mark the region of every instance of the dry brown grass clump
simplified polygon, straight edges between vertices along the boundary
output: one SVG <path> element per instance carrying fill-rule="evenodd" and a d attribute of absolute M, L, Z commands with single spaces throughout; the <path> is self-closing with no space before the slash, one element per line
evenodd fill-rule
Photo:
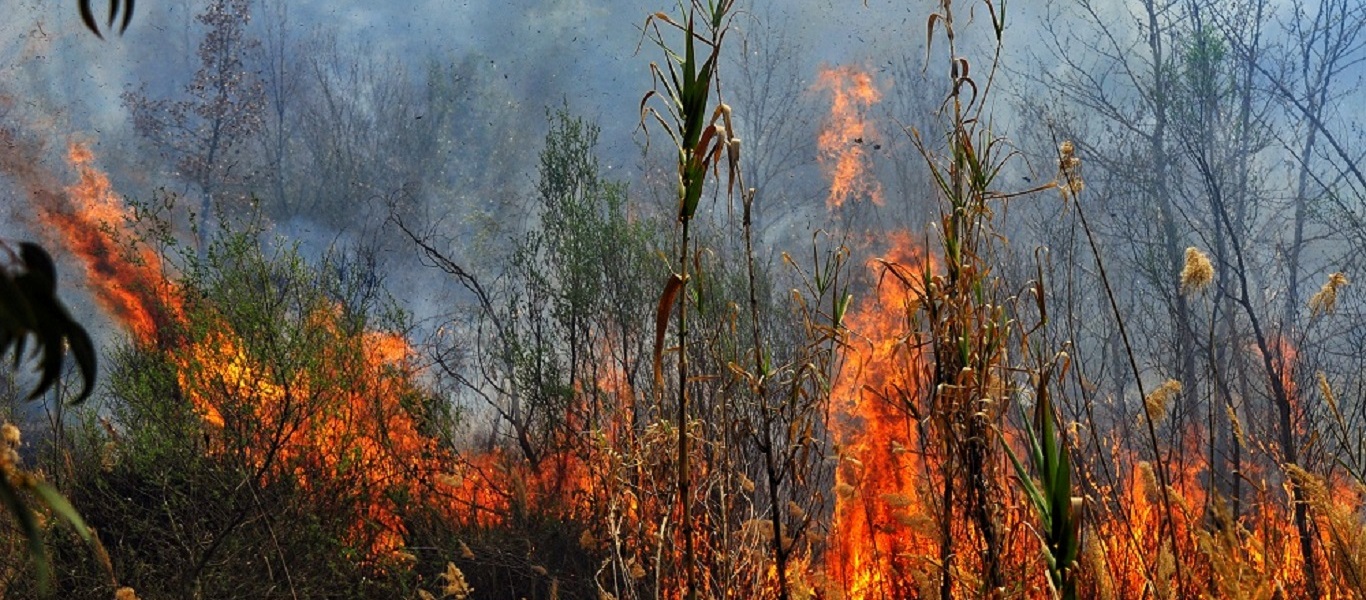
<path fill-rule="evenodd" d="M 1185 262 L 1180 277 L 1182 291 L 1186 293 L 1198 292 L 1202 291 L 1212 283 L 1214 276 L 1214 270 L 1208 255 L 1194 247 L 1188 247 L 1185 252 Z"/>
<path fill-rule="evenodd" d="M 1336 308 L 1337 298 L 1340 288 L 1345 287 L 1349 282 L 1344 273 L 1340 272 L 1329 274 L 1328 279 L 1320 290 L 1311 297 L 1308 303 L 1312 315 L 1332 314 Z"/>

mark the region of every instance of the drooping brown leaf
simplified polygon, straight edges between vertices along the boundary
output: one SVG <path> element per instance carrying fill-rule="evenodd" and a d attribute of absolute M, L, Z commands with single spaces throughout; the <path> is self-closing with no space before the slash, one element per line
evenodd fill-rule
<path fill-rule="evenodd" d="M 683 287 L 685 281 L 679 274 L 672 274 L 667 283 L 657 307 L 655 343 L 653 353 L 653 373 L 657 391 L 663 388 L 663 365 L 662 360 L 664 339 L 671 313 L 679 292 Z"/>

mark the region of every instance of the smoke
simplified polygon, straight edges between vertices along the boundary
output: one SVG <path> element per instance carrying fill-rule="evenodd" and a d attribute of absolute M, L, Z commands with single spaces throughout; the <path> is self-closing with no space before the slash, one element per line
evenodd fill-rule
<path fill-rule="evenodd" d="M 668 197 L 672 176 L 656 161 L 643 155 L 638 106 L 649 85 L 649 62 L 662 60 L 659 51 L 640 29 L 651 10 L 672 10 L 672 1 L 647 6 L 633 0 L 418 0 L 413 2 L 344 4 L 319 0 L 256 0 L 250 32 L 268 47 L 278 41 L 296 58 L 308 58 L 308 40 L 334 35 L 340 48 L 365 48 L 366 56 L 350 56 L 354 60 L 394 61 L 419 81 L 430 63 L 476 65 L 479 89 L 466 92 L 470 110 L 456 117 L 461 132 L 442 160 L 463 166 L 449 170 L 449 179 L 422 188 L 413 208 L 426 221 L 453 227 L 454 255 L 475 261 L 522 226 L 497 208 L 529 195 L 547 109 L 562 106 L 601 124 L 600 160 L 607 176 L 629 179 L 639 201 Z M 24 0 L 0 28 L 8 42 L 0 47 L 0 125 L 21 126 L 25 138 L 48 140 L 49 149 L 33 145 L 6 159 L 4 183 L 12 190 L 0 236 L 31 239 L 46 227 L 28 216 L 27 206 L 38 196 L 55 203 L 72 178 L 55 149 L 72 139 L 88 140 L 118 195 L 144 198 L 163 185 L 190 195 L 195 191 L 173 177 L 161 149 L 137 137 L 120 95 L 130 88 L 145 89 L 152 98 L 177 98 L 200 64 L 196 53 L 204 28 L 193 19 L 205 3 L 141 3 L 128 33 L 102 41 L 87 33 L 69 4 L 55 0 Z M 804 93 L 793 102 L 819 105 L 810 114 L 824 114 L 828 98 L 810 90 L 822 66 L 854 65 L 869 69 L 888 97 L 914 90 L 914 82 L 895 80 L 886 68 L 895 61 L 923 66 L 924 19 L 937 3 L 797 1 L 760 0 L 743 4 L 735 25 L 741 30 L 757 20 L 777 24 L 800 52 L 789 57 Z M 372 189 L 367 205 L 339 209 L 353 220 L 338 224 L 306 211 L 277 224 L 276 233 L 299 241 L 307 254 L 320 258 L 332 247 L 368 247 L 385 254 L 380 264 L 402 288 L 424 290 L 409 296 L 421 319 L 443 309 L 441 286 L 415 263 L 415 252 L 381 230 L 382 198 L 408 193 L 399 180 L 396 189 Z M 791 210 L 775 211 L 776 239 L 805 239 L 799 230 L 818 225 L 824 213 L 820 198 L 796 196 Z M 824 182 L 816 164 L 806 164 L 786 176 L 799 187 L 820 188 Z M 813 146 L 818 116 L 793 132 L 812 139 L 777 139 L 772 143 Z M 487 151 L 500 135 L 505 152 Z M 733 35 L 728 53 L 745 51 Z M 724 86 L 721 92 L 734 104 L 737 96 Z M 408 156 L 391 156 L 395 165 L 410 161 Z M 882 129 L 888 138 L 897 136 L 893 125 Z"/>

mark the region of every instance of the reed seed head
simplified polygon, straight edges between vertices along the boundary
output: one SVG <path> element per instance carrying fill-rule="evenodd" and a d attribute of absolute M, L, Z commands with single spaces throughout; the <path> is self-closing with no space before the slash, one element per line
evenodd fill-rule
<path fill-rule="evenodd" d="M 1156 503 L 1161 497 L 1161 489 L 1152 464 L 1147 461 L 1142 461 L 1135 465 L 1138 473 L 1137 478 L 1142 487 L 1141 493 L 1150 501 Z"/>
<path fill-rule="evenodd" d="M 1320 370 L 1316 374 L 1317 381 L 1321 394 L 1332 410 L 1335 414 L 1339 412 L 1336 396 L 1325 373 Z"/>
<path fill-rule="evenodd" d="M 1244 432 L 1235 410 L 1231 405 L 1226 405 L 1225 408 L 1236 440 L 1240 447 L 1248 447 Z"/>
<path fill-rule="evenodd" d="M 1327 280 L 1321 289 L 1310 298 L 1308 305 L 1311 311 L 1311 315 L 1316 316 L 1324 314 L 1330 314 L 1335 311 L 1338 293 L 1341 288 L 1346 286 L 1349 282 L 1344 273 L 1336 272 L 1329 275 Z"/>
<path fill-rule="evenodd" d="M 846 483 L 840 483 L 835 486 L 835 492 L 838 497 L 846 500 L 854 496 L 855 490 L 853 486 Z"/>
<path fill-rule="evenodd" d="M 1200 292 L 1207 288 L 1212 282 L 1214 277 L 1214 270 L 1208 255 L 1195 247 L 1188 247 L 1185 252 L 1185 263 L 1180 275 L 1180 282 L 1181 288 L 1184 293 Z"/>
<path fill-rule="evenodd" d="M 1085 186 L 1084 181 L 1080 173 L 1081 159 L 1075 155 L 1075 145 L 1070 141 L 1064 141 L 1058 146 L 1058 173 L 1056 181 L 1056 186 L 1060 191 L 1065 199 L 1074 198 L 1084 190 Z"/>
<path fill-rule="evenodd" d="M 1179 381 L 1170 378 L 1144 399 L 1144 407 L 1149 417 L 1155 422 L 1161 421 L 1167 414 L 1171 399 L 1182 391 L 1183 387 Z"/>
<path fill-rule="evenodd" d="M 457 600 L 467 600 L 473 592 L 473 588 L 468 584 L 462 571 L 452 563 L 448 562 L 447 568 L 440 576 L 444 583 L 442 591 L 444 597 L 448 597 Z"/>

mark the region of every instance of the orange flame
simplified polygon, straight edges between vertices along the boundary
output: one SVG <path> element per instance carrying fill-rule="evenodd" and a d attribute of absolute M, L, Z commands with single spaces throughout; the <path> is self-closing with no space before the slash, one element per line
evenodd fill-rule
<path fill-rule="evenodd" d="M 210 451 L 225 452 L 230 447 L 225 437 L 230 428 L 249 466 L 272 466 L 266 476 L 291 475 L 317 503 L 338 502 L 340 498 L 360 498 L 351 527 L 351 542 L 369 549 L 371 558 L 386 557 L 402 547 L 405 532 L 394 493 L 420 499 L 433 497 L 451 460 L 420 429 L 410 398 L 417 393 L 410 359 L 414 353 L 402 336 L 382 332 L 346 333 L 340 322 L 340 310 L 334 307 L 310 314 L 308 328 L 322 337 L 327 373 L 302 368 L 284 373 L 280 365 L 251 354 L 246 343 L 225 324 L 166 348 L 178 367 L 178 383 L 211 430 L 219 433 Z M 148 248 L 130 254 L 123 242 L 130 214 L 102 172 L 95 168 L 93 152 L 80 143 L 71 143 L 67 155 L 80 180 L 60 194 L 56 176 L 40 169 L 37 149 L 16 139 L 12 132 L 0 131 L 8 149 L 0 152 L 0 167 L 30 194 L 40 220 L 57 234 L 57 246 L 72 252 L 83 264 L 98 304 L 143 343 L 161 342 L 162 326 L 185 321 L 184 313 L 158 256 Z"/>
<path fill-rule="evenodd" d="M 443 465 L 450 459 L 420 430 L 414 412 L 404 401 L 417 393 L 408 361 L 413 353 L 405 340 L 394 334 L 375 332 L 348 334 L 340 324 L 340 308 L 319 309 L 307 318 L 327 372 L 305 366 L 285 366 L 250 355 L 242 341 L 224 324 L 175 351 L 180 387 L 216 434 L 211 450 L 218 452 L 238 451 L 252 468 L 265 469 L 272 475 L 289 474 L 318 503 L 327 504 L 339 498 L 358 499 L 358 513 L 351 523 L 351 542 L 368 548 L 372 557 L 386 557 L 402 548 L 405 530 L 395 493 L 418 499 L 430 496 Z"/>
<path fill-rule="evenodd" d="M 629 468 L 611 464 L 611 453 L 589 446 L 544 457 L 536 470 L 498 450 L 458 460 L 422 431 L 421 415 L 410 408 L 415 389 L 411 347 L 402 337 L 388 332 L 347 332 L 336 307 L 322 307 L 309 315 L 311 330 L 322 336 L 329 371 L 290 369 L 254 353 L 247 341 L 228 327 L 215 327 L 168 350 L 178 368 L 178 383 L 215 437 L 211 452 L 227 452 L 226 435 L 241 435 L 241 457 L 254 466 L 272 465 L 267 477 L 293 477 L 312 500 L 324 505 L 356 497 L 348 540 L 380 559 L 402 548 L 407 532 L 399 497 L 440 510 L 452 521 L 486 527 L 506 522 L 518 509 L 544 509 L 551 500 L 575 517 L 613 510 L 637 525 L 637 538 L 654 540 L 661 534 L 642 514 L 669 510 L 648 492 L 668 485 L 620 489 L 604 471 L 634 468 L 642 481 L 670 481 L 666 468 L 652 476 L 649 465 L 670 463 L 648 458 Z M 892 235 L 884 264 L 875 265 L 883 284 L 845 320 L 855 335 L 832 389 L 831 429 L 838 442 L 832 525 L 822 569 L 845 598 L 927 597 L 937 584 L 937 499 L 933 491 L 943 478 L 904 403 L 922 393 L 927 367 L 906 317 L 918 303 L 917 272 L 935 264 L 905 233 Z M 1087 492 L 1085 542 L 1099 550 L 1078 569 L 1090 590 L 1109 588 L 1109 597 L 1142 598 L 1176 585 L 1165 556 L 1179 555 L 1189 589 L 1175 590 L 1170 597 L 1227 596 L 1224 590 L 1257 583 L 1262 591 L 1300 588 L 1306 573 L 1286 499 L 1289 485 L 1264 441 L 1249 430 L 1238 477 L 1249 485 L 1241 506 L 1220 517 L 1219 498 L 1209 487 L 1208 434 L 1192 423 L 1176 433 L 1162 454 L 1171 479 L 1176 549 L 1163 534 L 1165 514 L 1154 474 L 1114 431 L 1102 438 L 1110 465 L 1114 481 L 1099 481 L 1094 467 L 1078 466 L 1078 486 Z M 185 319 L 157 256 L 146 251 L 128 257 L 118 237 L 128 214 L 87 148 L 73 143 L 68 155 L 81 180 L 65 189 L 57 177 L 40 169 L 36 152 L 0 130 L 0 166 L 32 198 L 39 218 L 84 264 L 100 305 L 144 342 L 159 341 L 160 326 Z M 633 427 L 622 426 L 638 393 L 617 356 L 621 340 L 600 339 L 600 367 L 577 393 L 569 431 L 608 430 L 610 449 L 652 444 L 629 439 Z M 1040 550 L 1018 503 L 1007 510 L 1016 535 L 1007 559 L 1023 578 L 1021 598 L 1051 598 L 1041 574 Z M 1364 494 L 1339 474 L 1323 478 L 1327 507 L 1314 507 L 1324 532 L 1337 525 L 1357 527 Z M 879 201 L 862 174 L 867 157 L 855 143 L 851 175 L 832 184 L 830 206 L 863 196 Z M 1286 340 L 1276 340 L 1275 373 L 1304 416 L 1291 373 L 1297 352 Z M 838 105 L 866 111 L 877 96 L 869 77 L 847 69 L 851 88 L 871 90 L 873 100 L 861 103 L 832 89 Z M 1349 597 L 1344 585 L 1324 576 L 1325 597 Z M 596 418 L 595 394 L 622 412 Z M 591 504 L 602 498 L 622 499 L 616 508 Z M 1231 572 L 1215 563 L 1236 560 L 1241 571 Z M 964 537 L 954 548 L 973 548 L 972 540 Z M 244 431 L 230 432 L 232 423 L 250 423 Z M 318 410 L 299 411 L 305 398 Z"/>
<path fill-rule="evenodd" d="M 839 444 L 831 545 L 826 562 L 826 573 L 852 598 L 896 597 L 905 593 L 894 574 L 924 567 L 905 564 L 909 556 L 933 556 L 934 550 L 932 524 L 924 510 L 930 505 L 923 497 L 934 478 L 923 459 L 916 425 L 899 404 L 920 394 L 920 379 L 925 362 L 918 349 L 908 341 L 905 316 L 918 300 L 913 289 L 890 280 L 879 287 L 876 295 L 847 317 L 847 325 L 856 337 L 833 387 L 831 427 Z M 908 275 L 926 265 L 927 258 L 906 233 L 894 233 L 886 261 Z"/>
<path fill-rule="evenodd" d="M 62 234 L 64 247 L 76 254 L 83 263 L 97 301 L 110 315 L 130 327 L 137 339 L 145 343 L 155 340 L 158 324 L 168 318 L 164 313 L 168 309 L 178 315 L 178 306 L 167 291 L 159 257 L 145 246 L 136 256 L 128 256 L 115 235 L 130 217 L 128 210 L 114 192 L 106 175 L 93 166 L 94 155 L 85 145 L 73 142 L 68 147 L 68 159 L 79 175 L 78 183 L 67 188 L 69 210 L 44 210 L 43 219 Z"/>
<path fill-rule="evenodd" d="M 980 547 L 970 528 L 942 521 L 942 461 L 908 409 L 930 375 L 907 316 L 918 308 L 920 270 L 936 268 L 905 234 L 894 234 L 886 258 L 873 264 L 880 283 L 875 296 L 864 301 L 846 319 L 852 338 L 832 391 L 831 429 L 837 443 L 833 522 L 821 565 L 836 598 L 939 597 L 944 577 L 939 560 L 941 536 L 950 535 L 960 556 L 952 574 L 952 595 L 972 595 L 976 589 L 968 549 Z M 1276 461 L 1275 443 L 1241 427 L 1237 435 L 1242 454 L 1237 475 L 1243 487 L 1236 499 L 1211 489 L 1210 434 L 1195 420 L 1164 436 L 1160 456 L 1171 479 L 1168 491 L 1172 506 L 1170 526 L 1153 464 L 1125 442 L 1118 427 L 1096 438 L 1107 446 L 1099 456 L 1077 456 L 1073 493 L 1085 496 L 1083 542 L 1087 547 L 1077 571 L 1084 597 L 1231 597 L 1257 591 L 1302 589 L 1306 573 L 1289 504 L 1291 475 Z M 1337 519 L 1355 532 L 1364 501 L 1362 490 L 1337 471 L 1310 485 L 1322 490 L 1311 498 L 1318 519 Z M 1017 535 L 1006 541 L 1005 570 L 1024 577 L 1019 598 L 1052 598 L 1043 575 L 1042 545 L 1036 535 Z M 1017 495 L 1004 506 L 1001 518 L 1007 530 L 1024 531 L 1037 526 L 1032 508 Z M 1297 390 L 1288 376 L 1297 353 L 1287 342 L 1276 341 L 1275 375 L 1293 397 Z M 1351 597 L 1341 586 L 1319 573 L 1325 597 Z M 1320 568 L 1330 564 L 1331 543 L 1322 543 L 1315 551 Z M 1296 397 L 1297 423 L 1307 423 Z M 1182 588 L 1175 571 L 1178 560 L 1184 573 Z M 1007 430 L 1004 443 L 1020 447 Z"/>
<path fill-rule="evenodd" d="M 867 199 L 878 205 L 884 204 L 882 186 L 869 175 L 871 158 L 866 150 L 880 139 L 875 127 L 869 122 L 867 114 L 872 106 L 880 101 L 881 95 L 870 74 L 852 66 L 821 69 L 813 89 L 829 92 L 832 100 L 829 114 L 818 136 L 818 160 L 831 181 L 826 207 L 833 209 L 847 202 Z"/>
<path fill-rule="evenodd" d="M 78 183 L 63 189 L 57 176 L 42 168 L 42 149 L 9 130 L 0 130 L 0 168 L 27 194 L 36 215 L 54 244 L 75 254 L 81 261 L 97 302 L 107 313 L 130 328 L 138 340 L 148 342 L 155 338 L 158 324 L 174 318 L 179 312 L 165 285 L 158 257 L 147 249 L 132 256 L 125 252 L 116 235 L 129 216 L 128 210 L 113 191 L 106 176 L 93 167 L 93 154 L 82 144 L 72 142 L 68 149 L 68 159 L 79 175 Z"/>

